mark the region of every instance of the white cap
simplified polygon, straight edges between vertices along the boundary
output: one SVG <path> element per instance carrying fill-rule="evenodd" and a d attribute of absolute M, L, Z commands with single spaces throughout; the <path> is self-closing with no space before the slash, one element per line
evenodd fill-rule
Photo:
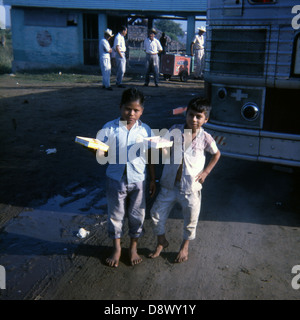
<path fill-rule="evenodd" d="M 202 26 L 198 28 L 199 31 L 206 32 L 206 28 L 203 26 Z"/>
<path fill-rule="evenodd" d="M 108 36 L 112 37 L 115 35 L 112 34 L 112 30 L 110 29 L 106 29 L 104 33 L 110 35 Z"/>

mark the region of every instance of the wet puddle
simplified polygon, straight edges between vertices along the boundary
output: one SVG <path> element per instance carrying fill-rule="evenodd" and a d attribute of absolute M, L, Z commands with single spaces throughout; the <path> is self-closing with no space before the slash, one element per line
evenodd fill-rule
<path fill-rule="evenodd" d="M 16 217 L 7 223 L 0 234 L 0 265 L 4 266 L 7 276 L 7 283 L 5 292 L 1 290 L 0 298 L 6 296 L 23 299 L 25 294 L 35 282 L 46 274 L 61 267 L 57 263 L 57 256 L 60 261 L 71 256 L 79 244 L 85 240 L 77 236 L 81 227 L 88 231 L 87 239 L 93 236 L 100 227 L 103 232 L 106 232 L 106 201 L 104 189 L 98 188 L 83 188 L 78 185 L 73 185 L 66 189 L 65 195 L 58 195 L 48 200 L 45 204 L 32 208 L 27 208 Z"/>
<path fill-rule="evenodd" d="M 43 210 L 61 212 L 61 211 L 66 212 L 80 213 L 93 214 L 104 214 L 106 209 L 106 199 L 104 190 L 99 188 L 88 189 L 79 187 L 69 193 L 68 191 L 66 196 L 58 195 L 50 199 L 44 204 L 38 207 L 39 210 Z"/>

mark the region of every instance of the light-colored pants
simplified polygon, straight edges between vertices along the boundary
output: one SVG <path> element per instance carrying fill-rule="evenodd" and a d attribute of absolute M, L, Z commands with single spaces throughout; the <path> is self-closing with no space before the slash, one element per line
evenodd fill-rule
<path fill-rule="evenodd" d="M 167 189 L 162 187 L 151 210 L 151 214 L 152 220 L 154 224 L 154 233 L 157 235 L 161 235 L 165 234 L 165 225 L 168 218 L 170 212 L 176 202 L 180 203 L 182 210 L 184 222 L 183 233 L 183 240 L 193 240 L 196 235 L 196 229 L 199 217 L 201 205 L 201 191 L 196 192 L 189 194 L 185 194 L 180 192 L 178 185 L 175 185 L 173 189 Z"/>
<path fill-rule="evenodd" d="M 122 57 L 121 58 L 117 52 L 116 57 L 116 68 L 117 66 L 116 75 L 116 85 L 118 85 L 122 84 L 123 77 L 125 73 L 126 69 L 126 60 L 125 53 L 122 53 Z"/>
<path fill-rule="evenodd" d="M 102 82 L 103 82 L 103 86 L 106 88 L 110 87 L 110 83 L 111 67 L 111 63 L 110 58 L 102 58 L 100 61 L 100 65 L 103 79 Z"/>
<path fill-rule="evenodd" d="M 195 49 L 196 70 L 195 68 L 194 75 L 195 77 L 199 77 L 203 76 L 204 66 L 205 61 L 204 54 L 204 49 L 197 49 L 196 51 Z"/>
<path fill-rule="evenodd" d="M 129 234 L 130 238 L 139 238 L 144 232 L 143 225 L 145 217 L 145 208 L 146 204 L 145 197 L 145 181 L 128 184 L 126 176 L 125 174 L 120 181 L 114 180 L 106 177 L 106 187 L 108 210 L 108 236 L 113 239 L 121 238 L 123 234 L 123 228 L 125 216 L 128 214 L 128 218 Z"/>
<path fill-rule="evenodd" d="M 153 55 L 149 54 L 146 54 L 146 71 L 145 80 L 145 84 L 149 84 L 150 79 L 150 75 L 152 72 L 154 76 L 154 80 L 155 84 L 158 84 L 159 78 L 159 58 L 158 54 Z"/>

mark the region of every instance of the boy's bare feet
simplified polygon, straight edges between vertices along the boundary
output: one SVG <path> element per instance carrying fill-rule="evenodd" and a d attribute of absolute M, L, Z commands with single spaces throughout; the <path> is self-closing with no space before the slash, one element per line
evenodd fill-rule
<path fill-rule="evenodd" d="M 138 240 L 134 238 L 131 239 L 130 250 L 130 261 L 132 266 L 136 265 L 142 262 L 142 258 L 138 255 L 137 250 L 137 242 Z"/>
<path fill-rule="evenodd" d="M 157 243 L 156 250 L 148 256 L 151 258 L 155 258 L 158 257 L 163 249 L 168 247 L 169 244 L 165 237 L 165 235 L 159 235 L 157 238 Z"/>
<path fill-rule="evenodd" d="M 134 266 L 132 265 L 136 265 L 142 262 L 142 258 L 138 255 L 136 251 L 131 249 L 130 256 L 131 265 Z"/>
<path fill-rule="evenodd" d="M 179 263 L 184 262 L 188 260 L 188 252 L 189 240 L 184 240 L 181 246 L 181 248 L 175 260 L 175 262 Z"/>
<path fill-rule="evenodd" d="M 116 250 L 113 255 L 112 255 L 108 258 L 106 259 L 106 263 L 111 267 L 118 267 L 119 263 L 119 259 L 120 259 L 121 252 Z"/>
<path fill-rule="evenodd" d="M 106 263 L 111 267 L 118 267 L 121 254 L 121 250 L 120 239 L 115 239 L 113 242 L 114 249 L 114 253 L 108 258 L 106 259 Z"/>

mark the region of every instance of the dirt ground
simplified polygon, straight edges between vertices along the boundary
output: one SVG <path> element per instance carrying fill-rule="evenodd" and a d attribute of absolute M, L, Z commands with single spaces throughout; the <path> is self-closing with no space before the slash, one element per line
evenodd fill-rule
<path fill-rule="evenodd" d="M 105 168 L 97 163 L 94 156 L 73 142 L 76 135 L 93 137 L 106 122 L 119 116 L 119 103 L 123 89 L 113 87 L 113 91 L 103 90 L 98 80 L 87 82 L 34 80 L 33 76 L 3 75 L 0 79 L 0 142 L 0 264 L 6 269 L 6 289 L 0 289 L 0 299 L 60 300 L 64 299 L 109 300 L 245 299 L 299 299 L 300 291 L 292 288 L 292 266 L 300 264 L 299 249 L 300 212 L 299 207 L 299 172 L 290 168 L 275 170 L 270 165 L 227 158 L 223 157 L 205 187 L 197 240 L 191 244 L 191 254 L 188 262 L 180 264 L 173 263 L 180 245 L 182 223 L 179 206 L 174 208 L 168 224 L 168 235 L 171 246 L 156 260 L 146 258 L 155 245 L 148 212 L 145 224 L 146 234 L 140 242 L 140 253 L 143 259 L 142 265 L 131 267 L 127 258 L 128 238 L 124 236 L 122 258 L 118 269 L 109 268 L 104 262 L 111 249 L 111 243 L 106 234 Z M 203 92 L 203 82 L 194 80 L 183 82 L 175 78 L 167 82 L 162 80 L 159 88 L 155 88 L 152 82 L 148 88 L 142 88 L 143 80 L 138 74 L 128 74 L 124 82 L 126 86 L 138 86 L 146 96 L 145 109 L 142 120 L 153 128 L 168 128 L 176 122 L 184 122 L 184 116 L 172 116 L 172 108 L 185 106 L 192 97 Z M 75 235 L 81 226 L 91 232 L 86 239 L 80 239 Z M 162 166 L 157 166 L 158 179 Z M 148 211 L 153 201 L 148 199 Z"/>

